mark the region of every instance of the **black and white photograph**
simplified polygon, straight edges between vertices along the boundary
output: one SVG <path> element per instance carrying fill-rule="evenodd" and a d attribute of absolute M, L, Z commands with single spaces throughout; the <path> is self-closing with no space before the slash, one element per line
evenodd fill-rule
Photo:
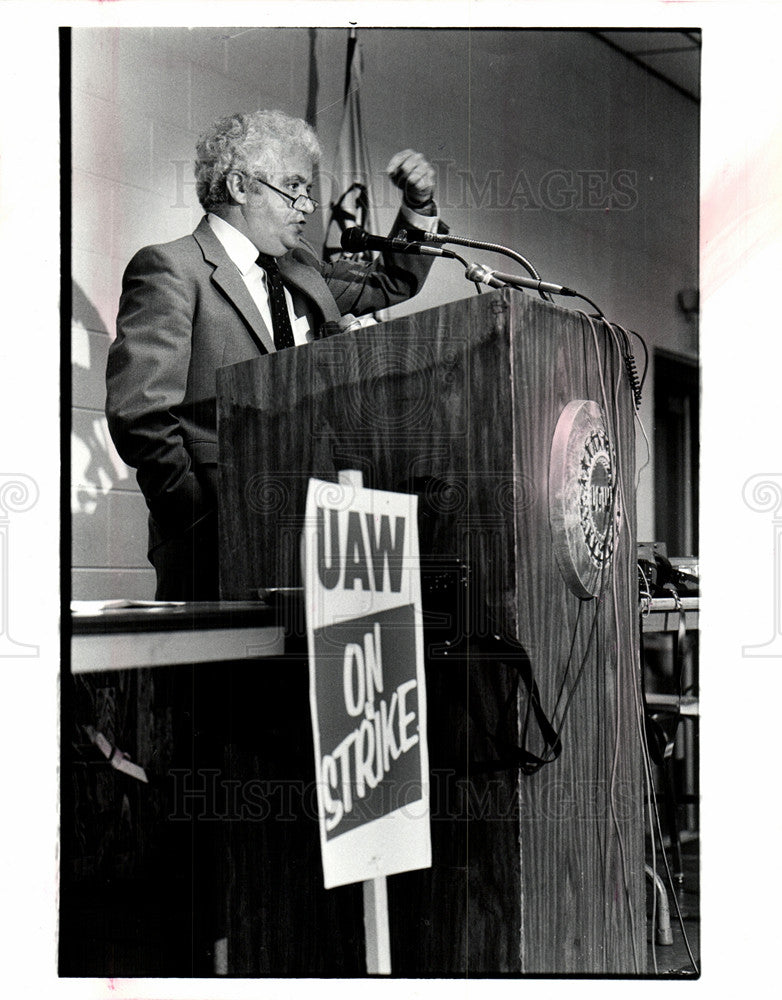
<path fill-rule="evenodd" d="M 72 344 L 72 687 L 64 696 L 60 970 L 62 975 L 405 976 L 698 973 L 698 171 L 700 31 L 348 28 L 85 28 L 63 33 L 70 69 Z M 420 631 L 425 669 L 412 688 L 384 687 L 408 637 L 395 616 L 371 647 L 380 666 L 373 686 L 363 630 L 381 626 L 375 599 L 394 588 L 411 608 L 409 584 L 392 578 L 417 560 L 422 594 L 409 628 Z M 310 479 L 323 483 L 312 544 L 320 585 L 306 602 L 299 546 Z M 404 517 L 377 513 L 387 493 L 417 497 L 418 552 L 401 552 L 411 530 Z M 427 850 L 404 863 L 401 844 L 426 827 Z M 341 524 L 336 514 L 368 490 L 376 499 Z M 298 626 L 316 615 L 319 657 Z M 310 720 L 308 654 L 321 713 Z M 401 749 L 429 750 L 426 774 Z M 362 826 L 379 825 L 365 863 Z M 418 781 L 429 809 L 411 819 Z M 106 929 L 84 939 L 85 921 Z M 341 493 L 346 469 L 360 478 Z M 340 705 L 323 706 L 336 686 Z"/>
<path fill-rule="evenodd" d="M 748 23 L 732 29 L 728 4 L 583 6 L 583 17 L 454 9 L 448 18 L 389 3 L 370 18 L 354 4 L 307 4 L 287 18 L 266 4 L 238 3 L 183 23 L 181 4 L 63 4 L 72 14 L 41 23 L 38 59 L 28 66 L 6 38 L 8 117 L 0 139 L 3 251 L 26 373 L 41 367 L 40 388 L 17 376 L 8 347 L 7 450 L 0 473 L 0 655 L 34 687 L 14 696 L 7 765 L 30 753 L 29 776 L 12 775 L 17 802 L 38 800 L 26 847 L 42 867 L 32 879 L 13 846 L 3 853 L 43 947 L 33 946 L 49 991 L 66 996 L 288 996 L 305 989 L 444 995 L 446 990 L 603 988 L 684 981 L 696 987 L 761 980 L 773 960 L 775 860 L 779 821 L 768 729 L 747 694 L 774 703 L 782 644 L 782 474 L 773 441 L 777 356 L 773 301 L 780 252 L 779 105 L 770 39 L 778 4 L 748 4 Z M 26 76 L 48 65 L 39 121 L 21 107 Z M 37 33 L 29 12 L 19 22 L 20 45 Z M 15 233 L 33 245 L 14 254 Z"/>

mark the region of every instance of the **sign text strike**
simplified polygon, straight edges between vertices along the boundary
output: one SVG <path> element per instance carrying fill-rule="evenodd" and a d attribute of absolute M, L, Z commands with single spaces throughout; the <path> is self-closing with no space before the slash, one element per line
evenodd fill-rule
<path fill-rule="evenodd" d="M 410 679 L 398 685 L 392 692 L 384 693 L 384 683 L 380 623 L 375 623 L 372 632 L 364 632 L 363 643 L 351 642 L 344 647 L 342 678 L 344 707 L 350 717 L 356 719 L 354 726 L 335 748 L 322 756 L 320 767 L 323 795 L 327 813 L 326 828 L 329 832 L 336 828 L 344 816 L 353 810 L 355 796 L 362 800 L 369 790 L 376 788 L 395 762 L 419 742 L 417 718 L 416 678 Z"/>

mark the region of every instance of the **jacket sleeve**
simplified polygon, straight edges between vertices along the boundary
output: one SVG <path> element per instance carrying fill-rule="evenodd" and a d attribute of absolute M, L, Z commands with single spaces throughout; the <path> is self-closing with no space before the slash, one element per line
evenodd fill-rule
<path fill-rule="evenodd" d="M 341 260 L 321 264 L 323 275 L 342 315 L 349 313 L 357 316 L 387 308 L 413 297 L 422 287 L 430 271 L 434 258 L 422 255 L 398 254 L 386 251 L 371 264 L 347 260 Z M 399 213 L 389 235 L 391 237 L 404 228 L 413 242 L 419 232 Z M 438 232 L 448 232 L 447 226 L 439 221 Z"/>
<path fill-rule="evenodd" d="M 191 360 L 194 311 L 197 307 L 195 282 L 189 281 L 163 247 L 147 247 L 135 255 L 125 272 L 117 322 L 117 337 L 108 351 L 106 416 L 111 434 L 121 458 L 137 470 L 138 481 L 153 517 L 165 532 L 180 533 L 207 514 L 216 504 L 206 485 L 198 480 L 185 445 L 177 412 L 185 396 Z"/>

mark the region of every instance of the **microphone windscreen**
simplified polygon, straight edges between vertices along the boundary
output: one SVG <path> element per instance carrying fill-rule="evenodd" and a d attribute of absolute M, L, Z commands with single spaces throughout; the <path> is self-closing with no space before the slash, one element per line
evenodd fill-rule
<path fill-rule="evenodd" d="M 341 237 L 341 249 L 353 252 L 357 252 L 366 249 L 366 243 L 367 233 L 359 227 L 350 227 L 343 231 Z"/>

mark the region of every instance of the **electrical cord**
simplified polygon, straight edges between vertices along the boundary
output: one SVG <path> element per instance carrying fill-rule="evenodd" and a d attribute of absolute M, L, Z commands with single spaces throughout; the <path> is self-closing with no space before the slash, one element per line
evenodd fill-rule
<path fill-rule="evenodd" d="M 599 318 L 604 319 L 604 314 L 597 304 L 593 300 L 579 292 L 575 292 L 575 297 L 579 298 L 591 305 L 596 312 Z"/>
<path fill-rule="evenodd" d="M 606 585 L 607 557 L 601 568 L 600 581 L 595 601 L 595 611 L 587 638 L 587 642 L 576 675 L 568 693 L 558 721 L 556 719 L 561 704 L 567 678 L 571 668 L 583 602 L 580 603 L 572 633 L 570 648 L 551 717 L 554 725 L 558 732 L 562 731 L 571 703 L 585 669 L 595 636 Z M 590 325 L 593 336 L 593 341 L 598 362 L 598 373 L 604 401 L 604 409 L 607 410 L 607 395 L 596 331 L 592 318 L 585 313 L 581 313 Z M 611 520 L 615 524 L 616 516 L 616 492 L 615 490 L 612 501 Z M 607 546 L 612 543 L 613 529 L 606 534 L 603 544 Z M 599 313 L 599 308 L 587 299 Z M 616 379 L 617 393 L 620 380 Z M 614 439 L 613 433 L 608 440 Z M 605 558 L 609 553 L 603 552 Z"/>
<path fill-rule="evenodd" d="M 635 337 L 640 343 L 644 352 L 644 365 L 642 374 L 640 380 L 640 389 L 643 390 L 649 366 L 649 351 L 645 339 L 638 332 L 630 330 L 629 334 Z M 619 328 L 627 336 L 628 332 L 622 327 L 618 324 L 613 324 L 614 326 Z"/>
<path fill-rule="evenodd" d="M 636 333 L 632 334 L 639 340 L 644 351 L 644 364 L 642 376 L 638 377 L 636 362 L 631 348 L 630 334 L 621 324 L 606 322 L 615 336 L 619 330 L 625 348 L 622 352 L 635 399 L 636 405 L 636 410 L 640 408 L 642 397 L 643 388 L 648 370 L 649 356 L 647 345 L 643 337 Z"/>
<path fill-rule="evenodd" d="M 618 393 L 621 379 L 617 376 L 614 380 L 613 406 L 608 406 L 608 393 L 595 324 L 590 316 L 585 316 L 590 327 L 597 361 L 598 374 L 609 445 L 614 453 L 615 479 L 610 512 L 610 527 L 606 534 L 604 546 L 613 538 L 613 551 L 618 551 L 622 541 L 623 525 L 617 522 L 617 499 L 620 503 L 619 510 L 627 510 L 623 481 L 621 473 L 623 457 L 618 433 L 619 419 Z M 631 902 L 627 860 L 624 841 L 616 805 L 616 785 L 619 762 L 619 749 L 622 724 L 622 664 L 624 659 L 622 645 L 617 642 L 617 678 L 615 688 L 615 715 L 614 748 L 611 770 L 609 802 L 619 851 L 623 887 L 630 923 L 631 942 L 636 971 L 640 973 L 640 966 L 636 945 L 635 919 Z M 617 575 L 614 571 L 611 575 L 611 593 L 615 635 L 621 635 L 620 610 L 620 596 L 617 590 Z M 619 355 L 623 354 L 620 346 Z"/>

